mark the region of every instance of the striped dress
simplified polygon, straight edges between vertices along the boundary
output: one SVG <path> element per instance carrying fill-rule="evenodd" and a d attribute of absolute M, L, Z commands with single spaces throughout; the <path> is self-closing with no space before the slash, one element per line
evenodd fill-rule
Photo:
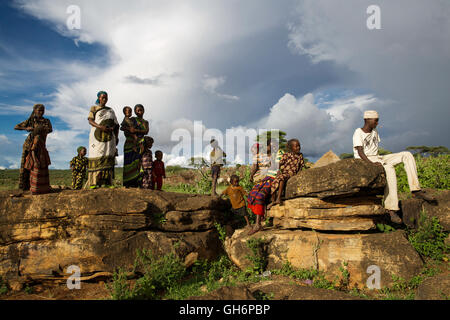
<path fill-rule="evenodd" d="M 48 167 L 51 163 L 49 155 L 45 145 L 46 136 L 35 135 L 30 151 L 30 152 L 26 158 L 24 168 L 30 171 L 30 190 L 33 195 L 38 194 L 44 194 L 50 192 L 49 173 Z M 34 152 L 35 158 L 32 157 Z"/>

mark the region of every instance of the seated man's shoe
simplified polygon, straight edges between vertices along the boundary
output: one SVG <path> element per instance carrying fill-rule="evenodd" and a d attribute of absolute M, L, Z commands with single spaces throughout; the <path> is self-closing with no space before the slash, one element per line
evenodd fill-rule
<path fill-rule="evenodd" d="M 396 211 L 391 210 L 387 211 L 389 212 L 391 222 L 398 224 L 402 224 L 402 220 L 398 215 L 396 212 Z"/>
<path fill-rule="evenodd" d="M 436 201 L 436 197 L 435 199 L 433 196 L 426 194 L 423 190 L 419 190 L 419 191 L 412 192 L 412 196 L 417 199 L 421 199 L 427 201 L 427 202 L 431 202 Z"/>

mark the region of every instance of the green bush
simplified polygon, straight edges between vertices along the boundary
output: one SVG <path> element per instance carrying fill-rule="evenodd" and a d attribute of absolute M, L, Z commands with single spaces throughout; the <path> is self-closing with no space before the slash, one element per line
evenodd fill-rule
<path fill-rule="evenodd" d="M 161 257 L 157 258 L 148 250 L 138 251 L 135 263 L 135 270 L 143 270 L 143 276 L 138 279 L 132 290 L 127 283 L 125 274 L 121 269 L 113 275 L 113 284 L 107 287 L 110 292 L 112 299 L 157 299 L 166 290 L 180 282 L 186 274 L 186 269 L 183 261 L 173 253 L 167 254 Z"/>
<path fill-rule="evenodd" d="M 5 282 L 1 276 L 0 277 L 0 295 L 4 295 L 4 294 L 8 293 L 9 290 L 8 289 L 7 283 Z"/>
<path fill-rule="evenodd" d="M 437 260 L 442 260 L 449 249 L 449 246 L 444 243 L 448 233 L 444 232 L 443 227 L 441 226 L 437 217 L 428 217 L 425 212 L 421 212 L 418 229 L 409 231 L 408 239 L 418 253 L 425 257 L 431 258 Z"/>
<path fill-rule="evenodd" d="M 253 271 L 258 273 L 262 273 L 265 269 L 268 263 L 267 258 L 267 253 L 265 247 L 265 241 L 260 238 L 252 238 L 247 240 L 246 245 L 250 249 L 251 253 L 250 255 L 246 255 L 246 257 L 253 265 Z"/>
<path fill-rule="evenodd" d="M 446 189 L 450 189 L 450 155 L 441 155 L 433 157 L 432 156 L 425 158 L 419 155 L 415 156 L 417 169 L 420 184 L 422 188 Z M 395 167 L 397 176 L 398 192 L 410 192 L 409 188 L 406 173 L 404 169 L 404 165 L 401 163 Z"/>

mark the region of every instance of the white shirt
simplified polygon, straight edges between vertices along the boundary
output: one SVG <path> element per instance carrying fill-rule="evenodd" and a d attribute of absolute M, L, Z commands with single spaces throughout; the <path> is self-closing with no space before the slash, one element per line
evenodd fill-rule
<path fill-rule="evenodd" d="M 222 165 L 224 164 L 223 159 L 223 152 L 221 148 L 217 146 L 214 148 L 213 148 L 210 154 L 210 159 L 211 165 Z"/>
<path fill-rule="evenodd" d="M 354 158 L 360 159 L 357 149 L 354 147 L 362 146 L 364 152 L 367 157 L 372 156 L 378 156 L 378 151 L 379 143 L 381 140 L 375 128 L 371 133 L 366 133 L 360 128 L 355 130 L 353 137 L 353 144 Z"/>

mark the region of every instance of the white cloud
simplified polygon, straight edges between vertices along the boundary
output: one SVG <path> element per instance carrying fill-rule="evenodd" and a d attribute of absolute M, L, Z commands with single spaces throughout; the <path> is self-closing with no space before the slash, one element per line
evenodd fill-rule
<path fill-rule="evenodd" d="M 224 85 L 226 81 L 226 77 L 223 76 L 219 77 L 215 77 L 207 75 L 203 76 L 202 86 L 205 91 L 215 95 L 221 98 L 223 98 L 229 100 L 235 100 L 235 101 L 239 100 L 239 97 L 231 95 L 218 93 L 217 90 L 220 87 Z"/>
<path fill-rule="evenodd" d="M 6 136 L 2 134 L 0 134 L 0 144 L 9 144 L 11 143 L 7 137 L 8 136 Z"/>

